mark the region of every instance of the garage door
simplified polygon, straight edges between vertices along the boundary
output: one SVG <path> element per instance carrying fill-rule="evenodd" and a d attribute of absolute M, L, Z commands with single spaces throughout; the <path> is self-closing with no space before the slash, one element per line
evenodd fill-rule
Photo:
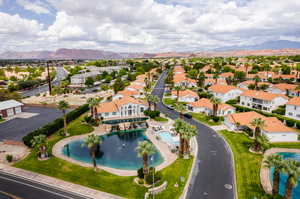
<path fill-rule="evenodd" d="M 15 114 L 14 113 L 13 109 L 7 109 L 7 116 L 11 116 Z"/>
<path fill-rule="evenodd" d="M 16 107 L 15 110 L 16 114 L 19 113 L 23 112 L 22 111 L 21 107 Z"/>

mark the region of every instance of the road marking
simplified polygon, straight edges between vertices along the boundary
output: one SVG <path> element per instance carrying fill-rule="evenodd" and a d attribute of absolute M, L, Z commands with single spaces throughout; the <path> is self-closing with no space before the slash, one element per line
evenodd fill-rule
<path fill-rule="evenodd" d="M 50 193 L 52 193 L 52 194 L 60 196 L 65 198 L 72 199 L 74 198 L 70 197 L 54 192 L 46 189 L 45 189 L 32 185 L 31 185 L 27 183 L 25 183 L 15 180 L 1 176 L 0 175 L 0 179 L 1 177 L 2 179 L 10 181 L 21 184 L 37 189 Z"/>

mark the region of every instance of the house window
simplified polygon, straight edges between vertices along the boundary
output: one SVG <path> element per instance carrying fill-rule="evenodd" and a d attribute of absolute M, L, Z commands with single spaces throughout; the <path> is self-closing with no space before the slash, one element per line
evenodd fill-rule
<path fill-rule="evenodd" d="M 294 106 L 294 110 L 297 110 L 297 108 L 298 107 Z"/>
<path fill-rule="evenodd" d="M 141 107 L 140 110 L 142 112 L 144 112 L 144 107 Z"/>
<path fill-rule="evenodd" d="M 246 103 L 242 102 L 241 104 L 244 105 Z"/>
<path fill-rule="evenodd" d="M 289 116 L 293 116 L 293 113 L 291 112 L 288 113 Z"/>
<path fill-rule="evenodd" d="M 299 114 L 295 115 L 299 118 L 300 118 L 300 115 Z"/>
<path fill-rule="evenodd" d="M 105 116 L 109 116 L 109 113 L 105 113 Z"/>
<path fill-rule="evenodd" d="M 114 112 L 113 111 L 112 115 L 116 115 L 118 113 Z"/>

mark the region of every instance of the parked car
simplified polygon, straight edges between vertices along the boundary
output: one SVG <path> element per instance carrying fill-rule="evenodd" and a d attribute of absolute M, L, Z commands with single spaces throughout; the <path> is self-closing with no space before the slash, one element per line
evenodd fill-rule
<path fill-rule="evenodd" d="M 186 113 L 182 115 L 185 115 L 183 116 L 189 119 L 193 118 L 191 117 L 193 116 L 187 113 Z"/>

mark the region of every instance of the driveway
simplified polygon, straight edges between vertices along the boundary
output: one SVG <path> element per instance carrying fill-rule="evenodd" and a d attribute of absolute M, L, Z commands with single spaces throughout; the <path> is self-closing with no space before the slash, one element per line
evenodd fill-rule
<path fill-rule="evenodd" d="M 34 130 L 45 125 L 46 124 L 53 121 L 62 115 L 61 111 L 58 110 L 53 108 L 41 107 L 24 107 L 24 112 L 26 113 L 21 113 L 20 115 L 15 118 L 2 123 L 0 123 L 0 140 L 7 140 L 22 141 L 22 138 L 29 133 Z"/>
<path fill-rule="evenodd" d="M 185 118 L 184 120 L 189 123 L 196 126 L 198 131 L 197 139 L 198 145 L 198 150 L 196 166 L 192 175 L 193 175 L 189 188 L 187 198 L 192 199 L 234 199 L 235 197 L 234 172 L 232 162 L 232 158 L 230 150 L 224 140 L 211 128 L 207 127 L 207 126 L 192 119 Z M 167 75 L 167 70 L 161 76 L 152 94 L 162 98 L 165 86 L 164 81 Z M 157 106 L 158 109 L 169 117 L 175 119 L 179 117 L 179 115 L 176 111 L 169 109 L 160 102 Z"/>

